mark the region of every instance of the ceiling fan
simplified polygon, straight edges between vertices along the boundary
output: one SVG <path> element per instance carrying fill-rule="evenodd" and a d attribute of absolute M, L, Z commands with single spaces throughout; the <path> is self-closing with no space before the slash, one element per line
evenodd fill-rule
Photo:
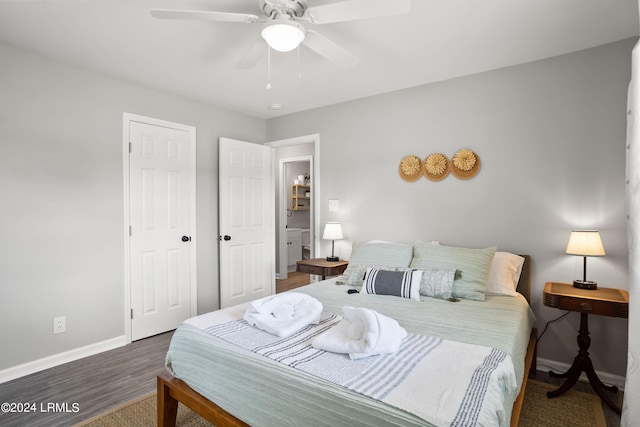
<path fill-rule="evenodd" d="M 149 12 L 153 17 L 161 19 L 170 19 L 238 23 L 262 23 L 262 38 L 247 50 L 236 66 L 241 69 L 248 69 L 256 65 L 266 52 L 266 44 L 277 51 L 284 52 L 291 51 L 301 44 L 340 67 L 349 68 L 357 65 L 358 59 L 352 54 L 314 30 L 304 28 L 298 21 L 305 21 L 315 24 L 327 24 L 407 13 L 410 7 L 410 0 L 350 0 L 307 8 L 307 0 L 259 0 L 259 6 L 264 18 L 253 14 L 206 11 L 156 9 Z"/>

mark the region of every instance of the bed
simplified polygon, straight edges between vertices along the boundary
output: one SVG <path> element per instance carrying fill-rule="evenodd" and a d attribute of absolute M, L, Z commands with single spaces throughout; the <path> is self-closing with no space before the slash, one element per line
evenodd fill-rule
<path fill-rule="evenodd" d="M 212 332 L 219 326 L 240 321 L 248 305 L 243 304 L 192 318 L 181 325 L 174 334 L 166 360 L 167 372 L 158 376 L 158 426 L 174 426 L 179 401 L 217 426 L 350 425 L 399 425 L 414 426 L 445 425 L 517 425 L 527 378 L 531 369 L 535 372 L 535 319 L 529 306 L 530 287 L 529 278 L 530 258 L 524 255 L 514 295 L 484 295 L 481 301 L 464 298 L 435 298 L 422 296 L 418 299 L 367 293 L 362 286 L 341 283 L 341 278 L 332 278 L 293 290 L 313 297 L 322 302 L 325 316 L 340 315 L 344 306 L 366 307 L 397 320 L 412 337 L 429 337 L 462 348 L 461 353 L 474 346 L 480 349 L 489 348 L 507 356 L 504 365 L 512 366 L 515 383 L 508 388 L 503 380 L 492 387 L 501 389 L 500 395 L 484 405 L 490 409 L 471 420 L 442 418 L 436 410 L 412 412 L 387 400 L 375 398 L 333 381 L 324 375 L 298 369 L 256 353 Z M 462 369 L 456 366 L 449 373 L 442 367 L 437 382 L 452 394 L 465 389 L 454 382 Z M 380 264 L 380 260 L 371 261 L 370 254 L 365 254 L 366 261 L 360 267 Z M 415 267 L 415 256 L 411 255 L 412 261 L 404 263 Z M 352 255 L 351 266 L 355 268 L 357 259 Z M 358 289 L 361 293 L 347 293 L 348 289 Z"/>

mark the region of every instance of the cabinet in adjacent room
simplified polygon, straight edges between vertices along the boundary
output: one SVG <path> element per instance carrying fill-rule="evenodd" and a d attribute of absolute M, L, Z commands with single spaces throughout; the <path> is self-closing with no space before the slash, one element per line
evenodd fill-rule
<path fill-rule="evenodd" d="M 294 228 L 290 229 L 287 229 L 287 267 L 288 271 L 296 271 L 296 262 L 302 259 L 302 230 L 298 228 Z"/>
<path fill-rule="evenodd" d="M 291 186 L 291 209 L 295 211 L 298 210 L 310 210 L 310 193 L 311 185 L 303 185 L 295 184 Z"/>

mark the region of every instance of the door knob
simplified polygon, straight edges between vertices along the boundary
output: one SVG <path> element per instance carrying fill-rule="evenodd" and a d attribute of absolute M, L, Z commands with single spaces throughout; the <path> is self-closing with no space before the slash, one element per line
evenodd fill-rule
<path fill-rule="evenodd" d="M 182 242 L 186 242 L 191 241 L 191 237 L 189 236 L 183 235 L 181 238 Z"/>
<path fill-rule="evenodd" d="M 231 240 L 231 237 L 228 235 L 223 236 L 225 237 L 219 236 L 219 240 L 223 240 L 223 238 L 226 242 L 227 241 Z"/>

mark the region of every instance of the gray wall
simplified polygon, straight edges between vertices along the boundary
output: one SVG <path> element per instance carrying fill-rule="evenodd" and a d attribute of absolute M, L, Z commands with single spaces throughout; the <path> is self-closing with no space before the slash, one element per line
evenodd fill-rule
<path fill-rule="evenodd" d="M 123 258 L 123 197 L 122 142 L 123 111 L 185 124 L 197 127 L 197 165 L 198 311 L 205 312 L 218 308 L 218 191 L 218 137 L 222 136 L 263 143 L 265 135 L 265 121 L 108 78 L 89 71 L 61 64 L 40 56 L 0 44 L 0 221 L 2 225 L 0 257 L 0 335 L 2 339 L 0 370 L 123 335 L 124 331 Z M 67 318 L 67 333 L 52 336 L 52 317 L 62 315 Z"/>
<path fill-rule="evenodd" d="M 628 288 L 625 210 L 625 173 L 626 91 L 630 76 L 631 51 L 635 38 L 576 53 L 267 120 L 267 140 L 272 140 L 314 133 L 321 134 L 321 222 L 340 219 L 346 239 L 335 243 L 337 254 L 348 258 L 351 242 L 378 239 L 411 242 L 415 240 L 438 240 L 444 244 L 471 247 L 497 245 L 499 249 L 529 254 L 533 257 L 533 307 L 540 332 L 546 322 L 563 313 L 542 305 L 542 292 L 546 281 L 570 281 L 581 276 L 581 258 L 564 254 L 571 228 L 599 228 L 608 256 L 589 259 L 589 278 L 609 287 Z M 402 180 L 397 172 L 401 158 L 412 153 L 423 158 L 436 151 L 451 157 L 460 147 L 474 150 L 483 161 L 479 175 L 465 182 L 451 175 L 439 183 L 423 178 L 411 184 Z M 596 370 L 624 376 L 626 367 L 627 320 L 591 316 L 592 357 Z M 570 364 L 577 351 L 576 336 L 580 315 L 573 313 L 551 326 L 539 345 L 538 358 Z M 327 199 L 340 199 L 339 218 L 328 212 Z M 323 253 L 330 250 L 324 241 Z"/>

